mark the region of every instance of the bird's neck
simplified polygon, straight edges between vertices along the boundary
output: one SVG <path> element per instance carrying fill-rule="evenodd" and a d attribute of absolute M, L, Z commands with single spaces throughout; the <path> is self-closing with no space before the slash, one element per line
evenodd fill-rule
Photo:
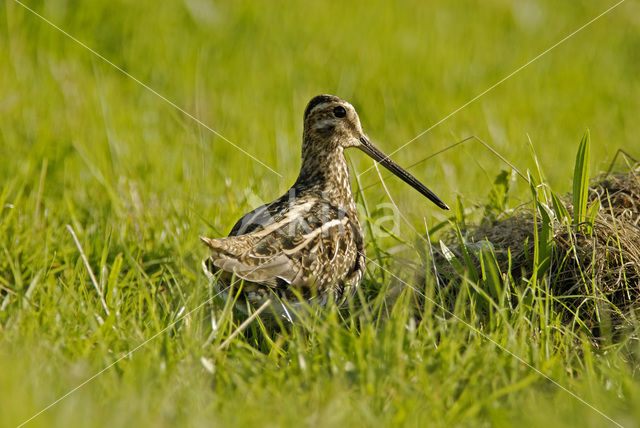
<path fill-rule="evenodd" d="M 340 207 L 356 210 L 351 187 L 349 170 L 342 146 L 338 147 L 329 152 L 317 153 L 307 150 L 303 151 L 301 171 L 294 186 L 301 192 L 308 192 L 327 200 Z"/>

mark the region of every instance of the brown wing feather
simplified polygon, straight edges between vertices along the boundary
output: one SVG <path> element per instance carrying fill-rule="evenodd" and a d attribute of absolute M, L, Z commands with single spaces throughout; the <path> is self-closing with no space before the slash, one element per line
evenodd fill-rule
<path fill-rule="evenodd" d="M 210 260 L 216 267 L 246 280 L 275 288 L 288 288 L 292 286 L 298 289 L 326 288 L 344 280 L 357 262 L 357 249 L 354 241 L 358 235 L 354 229 L 352 219 L 333 207 L 309 205 L 297 210 L 293 209 L 291 215 L 264 229 L 249 234 L 218 239 L 201 238 L 212 250 Z"/>

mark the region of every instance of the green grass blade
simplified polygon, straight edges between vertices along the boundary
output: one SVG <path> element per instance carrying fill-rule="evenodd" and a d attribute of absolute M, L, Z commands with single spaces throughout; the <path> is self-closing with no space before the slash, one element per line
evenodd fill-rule
<path fill-rule="evenodd" d="M 549 267 L 552 254 L 553 240 L 553 224 L 551 218 L 550 208 L 539 199 L 538 188 L 534 178 L 529 174 L 530 189 L 535 207 L 535 211 L 539 215 L 541 223 L 539 229 L 536 222 L 534 229 L 534 243 L 533 270 L 541 277 Z"/>
<path fill-rule="evenodd" d="M 555 192 L 551 191 L 551 196 L 553 207 L 554 212 L 558 220 L 562 223 L 567 222 L 565 221 L 571 222 L 571 218 L 569 212 L 564 203 L 556 194 Z"/>
<path fill-rule="evenodd" d="M 590 154 L 590 134 L 588 128 L 580 143 L 577 154 L 574 171 L 573 184 L 574 221 L 576 226 L 586 220 L 588 198 L 589 178 Z"/>
<path fill-rule="evenodd" d="M 467 270 L 471 281 L 476 282 L 479 280 L 480 276 L 474 263 L 471 257 L 467 243 L 465 239 L 459 226 L 455 224 L 455 232 L 459 242 L 460 247 Z"/>

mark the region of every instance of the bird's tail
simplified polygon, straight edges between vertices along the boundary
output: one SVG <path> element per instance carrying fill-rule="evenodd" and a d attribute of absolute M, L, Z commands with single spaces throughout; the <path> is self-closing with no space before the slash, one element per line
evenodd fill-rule
<path fill-rule="evenodd" d="M 218 239 L 213 239 L 202 236 L 200 236 L 200 240 L 204 243 L 209 247 L 213 249 L 221 249 L 221 246 Z"/>

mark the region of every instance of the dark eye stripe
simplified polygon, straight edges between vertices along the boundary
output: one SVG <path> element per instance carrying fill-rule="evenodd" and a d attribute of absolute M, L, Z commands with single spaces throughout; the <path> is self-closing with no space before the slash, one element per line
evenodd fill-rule
<path fill-rule="evenodd" d="M 342 118 L 346 116 L 346 111 L 344 107 L 340 106 L 336 106 L 333 110 L 334 115 L 338 118 Z"/>

